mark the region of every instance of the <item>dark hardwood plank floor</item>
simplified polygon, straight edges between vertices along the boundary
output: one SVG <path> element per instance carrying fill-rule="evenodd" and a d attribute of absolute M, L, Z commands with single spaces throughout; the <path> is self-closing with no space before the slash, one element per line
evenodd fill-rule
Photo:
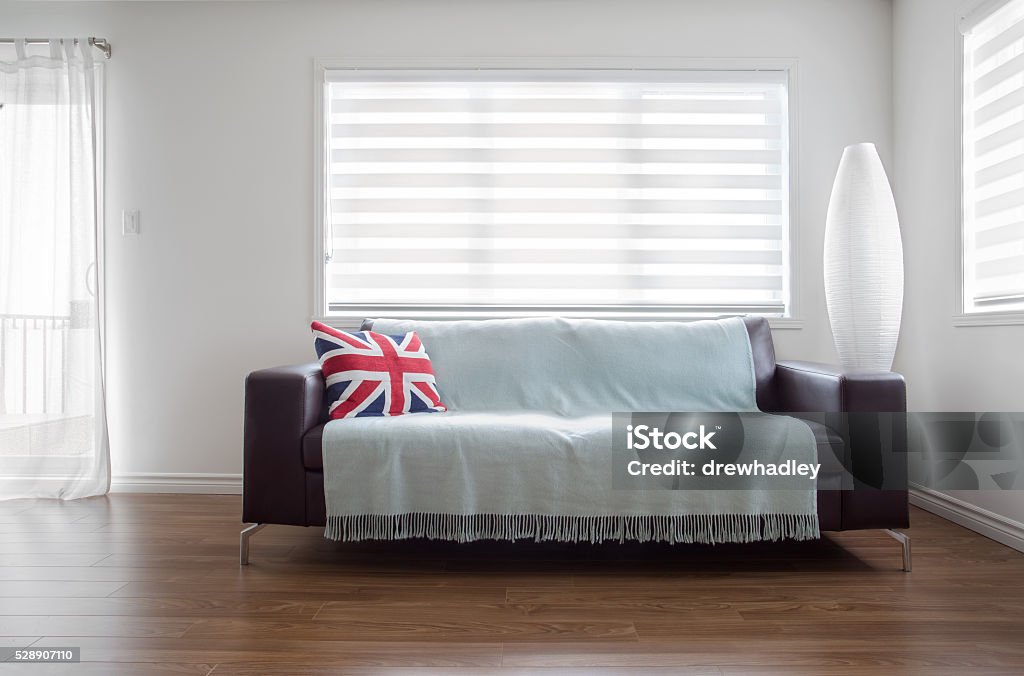
<path fill-rule="evenodd" d="M 422 542 L 339 544 L 323 540 L 320 530 L 270 526 L 253 538 L 251 566 L 237 566 L 240 499 L 232 496 L 120 495 L 74 502 L 0 501 L 0 646 L 82 646 L 83 665 L 0 665 L 0 674 L 174 674 L 234 676 L 409 673 L 685 674 L 701 676 L 923 674 L 1024 674 L 1024 555 L 922 511 L 912 512 L 915 571 L 902 573 L 898 544 L 879 531 L 831 534 L 820 542 L 724 546 L 584 545 Z"/>

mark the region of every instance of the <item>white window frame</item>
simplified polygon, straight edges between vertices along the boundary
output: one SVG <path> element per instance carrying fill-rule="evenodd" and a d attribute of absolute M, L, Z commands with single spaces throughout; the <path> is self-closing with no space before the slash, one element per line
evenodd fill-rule
<path fill-rule="evenodd" d="M 965 239 L 967 234 L 965 225 L 964 174 L 964 141 L 965 137 L 964 98 L 965 34 L 969 29 L 1003 7 L 1011 0 L 982 0 L 966 3 L 957 14 L 954 27 L 955 63 L 954 73 L 955 109 L 954 139 L 955 205 L 955 224 L 954 235 L 956 259 L 956 282 L 954 290 L 952 324 L 957 327 L 1017 325 L 1024 324 L 1024 311 L 1010 310 L 968 311 L 966 295 L 967 260 Z"/>
<path fill-rule="evenodd" d="M 347 70 L 618 70 L 733 71 L 779 71 L 785 75 L 787 87 L 788 127 L 788 203 L 789 223 L 784 232 L 789 267 L 784 281 L 788 312 L 784 317 L 767 317 L 773 329 L 802 329 L 798 223 L 798 204 L 799 171 L 797 71 L 797 59 L 743 58 L 726 59 L 565 57 L 551 58 L 487 57 L 418 58 L 359 57 L 324 57 L 314 59 L 314 153 L 314 305 L 312 318 L 340 328 L 357 328 L 367 313 L 328 313 L 326 298 L 325 260 L 328 253 L 326 247 L 326 141 L 328 133 L 325 111 L 325 89 L 330 71 Z M 389 312 L 389 316 L 442 320 L 495 318 L 535 314 L 528 311 L 516 312 L 497 307 L 491 310 L 432 312 Z M 644 311 L 639 309 L 634 312 L 601 313 L 602 318 L 638 320 L 694 320 L 702 318 L 688 314 Z M 592 308 L 583 307 L 563 314 L 585 317 L 593 316 Z"/>

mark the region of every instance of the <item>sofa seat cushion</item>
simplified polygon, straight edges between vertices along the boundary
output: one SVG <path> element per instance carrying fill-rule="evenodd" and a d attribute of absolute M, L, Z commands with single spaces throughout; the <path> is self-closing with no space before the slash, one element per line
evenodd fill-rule
<path fill-rule="evenodd" d="M 594 429 L 596 424 L 601 429 L 611 430 L 611 416 L 574 418 L 517 412 L 501 413 L 449 414 L 433 418 L 436 424 L 441 425 L 452 441 L 453 445 L 460 445 L 475 437 L 488 434 L 496 428 L 507 434 L 521 434 L 531 429 L 548 431 L 555 436 L 580 434 L 585 429 Z M 323 471 L 323 443 L 324 425 L 318 425 L 307 433 L 303 439 L 302 448 L 303 464 L 307 470 Z"/>
<path fill-rule="evenodd" d="M 804 420 L 805 424 L 810 428 L 814 436 L 818 454 L 818 462 L 822 464 L 820 478 L 836 475 L 843 472 L 842 459 L 845 455 L 843 438 L 835 430 L 819 422 Z M 302 451 L 303 463 L 306 469 L 314 471 L 323 471 L 323 458 L 322 441 L 324 425 L 318 425 L 308 432 L 303 439 Z M 819 481 L 819 489 L 823 488 L 821 479 Z"/>
<path fill-rule="evenodd" d="M 728 490 L 714 490 L 715 480 L 703 481 L 699 489 L 664 490 L 672 485 L 657 481 L 646 486 L 626 476 L 626 466 L 638 459 L 626 450 L 625 428 L 613 431 L 612 416 L 604 414 L 568 417 L 528 411 L 498 412 L 451 412 L 437 415 L 347 419 L 328 422 L 323 430 L 325 494 L 328 519 L 327 538 L 349 540 L 425 537 L 458 540 L 528 538 L 594 542 L 609 539 L 663 540 L 671 542 L 717 542 L 788 538 L 802 539 L 818 537 L 814 484 L 801 477 L 733 476 Z M 814 463 L 815 443 L 812 432 L 800 420 L 756 413 L 743 420 L 742 452 L 764 464 Z M 624 483 L 612 483 L 616 474 Z"/>
<path fill-rule="evenodd" d="M 357 511 L 369 514 L 421 512 L 417 499 L 426 494 L 439 500 L 437 512 L 458 512 L 477 503 L 481 493 L 498 504 L 522 506 L 524 512 L 537 509 L 571 508 L 599 488 L 593 474 L 603 483 L 610 479 L 610 458 L 605 458 L 604 447 L 611 436 L 611 416 L 562 417 L 535 412 L 453 412 L 429 416 L 404 416 L 396 418 L 365 418 L 327 422 L 323 435 L 325 476 L 330 480 L 326 486 L 329 515 L 333 484 Z M 565 485 L 551 471 L 562 463 L 572 465 L 579 472 L 577 485 Z M 543 493 L 542 504 L 538 505 L 534 494 Z"/>

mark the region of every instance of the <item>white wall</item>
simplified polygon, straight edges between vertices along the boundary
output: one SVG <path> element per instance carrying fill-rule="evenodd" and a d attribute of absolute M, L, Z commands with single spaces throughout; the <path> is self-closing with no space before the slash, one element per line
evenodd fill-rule
<path fill-rule="evenodd" d="M 959 223 L 956 211 L 956 95 L 954 77 L 958 64 L 955 37 L 957 12 L 965 6 L 964 0 L 894 0 L 894 106 L 895 170 L 892 177 L 903 232 L 906 272 L 903 331 L 894 369 L 906 374 L 910 409 L 920 411 L 1024 411 L 1024 326 L 954 327 L 951 320 L 958 292 L 955 272 L 959 264 L 956 248 Z M 1024 523 L 1024 492 L 984 492 L 956 493 L 958 499 Z"/>
<path fill-rule="evenodd" d="M 3 35 L 94 35 L 109 38 L 115 52 L 108 64 L 107 125 L 107 194 L 110 422 L 115 474 L 238 474 L 241 470 L 242 383 L 248 370 L 313 358 L 307 323 L 312 312 L 312 98 L 312 59 L 317 56 L 566 56 L 794 57 L 799 59 L 799 257 L 804 330 L 776 332 L 780 357 L 834 360 L 824 305 L 821 265 L 824 214 L 841 149 L 852 142 L 875 141 L 885 162 L 892 157 L 892 9 L 890 0 L 585 0 L 367 0 L 363 2 L 5 3 L 0 8 Z M 120 211 L 141 209 L 142 236 L 120 236 Z"/>

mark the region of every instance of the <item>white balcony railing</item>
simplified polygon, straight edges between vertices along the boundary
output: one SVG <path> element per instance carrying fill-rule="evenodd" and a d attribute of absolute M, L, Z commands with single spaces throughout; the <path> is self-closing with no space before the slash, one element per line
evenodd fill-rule
<path fill-rule="evenodd" d="M 0 315 L 0 416 L 59 416 L 67 413 L 69 401 L 66 373 L 71 325 L 71 316 L 6 315 Z"/>
<path fill-rule="evenodd" d="M 79 321 L 75 316 L 47 316 L 2 314 L 0 318 L 0 459 L 0 479 L 12 476 L 73 475 L 79 472 L 91 449 L 94 411 L 89 386 L 93 366 L 91 346 L 93 337 L 88 321 Z"/>

